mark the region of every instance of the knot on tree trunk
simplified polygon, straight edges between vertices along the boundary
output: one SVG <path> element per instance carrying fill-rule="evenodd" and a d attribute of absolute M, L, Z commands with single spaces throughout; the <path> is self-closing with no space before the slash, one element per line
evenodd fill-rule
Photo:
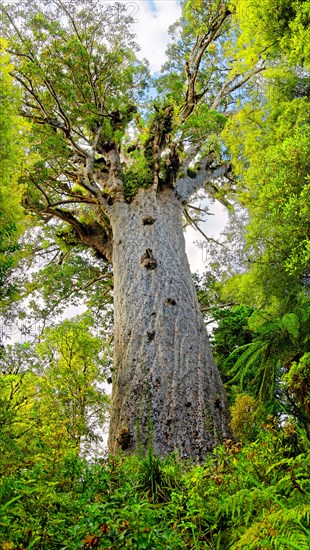
<path fill-rule="evenodd" d="M 151 225 L 157 220 L 151 216 L 147 216 L 142 219 L 142 223 L 144 226 L 147 225 Z"/>
<path fill-rule="evenodd" d="M 165 300 L 166 304 L 170 305 L 174 305 L 172 306 L 176 305 L 176 300 L 172 298 L 168 298 Z"/>
<path fill-rule="evenodd" d="M 117 442 L 119 446 L 122 450 L 127 450 L 129 447 L 131 439 L 131 436 L 127 428 L 122 428 L 119 433 L 117 437 Z"/>
<path fill-rule="evenodd" d="M 157 265 L 157 262 L 152 253 L 152 249 L 148 248 L 147 248 L 142 256 L 140 260 L 140 263 L 147 269 L 153 270 L 156 269 Z"/>

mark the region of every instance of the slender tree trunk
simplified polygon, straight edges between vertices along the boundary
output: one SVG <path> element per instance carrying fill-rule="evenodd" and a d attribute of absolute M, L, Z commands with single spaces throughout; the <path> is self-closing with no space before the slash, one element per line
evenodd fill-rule
<path fill-rule="evenodd" d="M 153 190 L 140 189 L 132 203 L 118 202 L 114 204 L 111 219 L 114 240 L 113 249 L 115 322 L 115 349 L 113 378 L 112 407 L 109 440 L 109 450 L 113 453 L 121 447 L 126 453 L 150 448 L 157 454 L 166 455 L 177 449 L 181 456 L 202 459 L 224 438 L 229 436 L 227 411 L 222 382 L 212 356 L 207 334 L 199 308 L 186 254 L 182 225 L 182 213 L 181 204 L 172 189 L 167 188 L 157 193 Z"/>

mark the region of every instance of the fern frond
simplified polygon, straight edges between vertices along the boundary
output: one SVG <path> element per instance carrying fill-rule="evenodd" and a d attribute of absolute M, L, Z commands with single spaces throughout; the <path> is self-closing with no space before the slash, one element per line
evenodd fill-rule
<path fill-rule="evenodd" d="M 283 316 L 281 320 L 281 323 L 284 328 L 291 335 L 295 338 L 297 339 L 299 335 L 300 325 L 300 323 L 298 317 L 296 313 L 292 312 L 293 313 L 288 313 Z"/>
<path fill-rule="evenodd" d="M 265 344 L 259 341 L 260 342 L 253 342 L 239 348 L 239 352 L 243 348 L 247 348 L 237 360 L 235 364 L 232 368 L 228 373 L 228 375 L 231 375 L 238 371 L 236 376 L 229 382 L 231 383 L 239 377 L 241 371 L 245 369 L 248 370 L 249 368 L 255 361 L 263 352 L 263 348 L 265 347 Z M 232 359 L 233 355 L 232 353 L 229 357 Z"/>
<path fill-rule="evenodd" d="M 253 524 L 245 531 L 237 542 L 232 546 L 232 550 L 255 550 L 258 548 L 272 548 L 280 550 L 288 550 L 295 547 L 299 550 L 308 550 L 310 545 L 310 526 L 309 522 L 310 514 L 310 504 L 299 505 L 293 508 L 285 508 L 280 502 L 277 509 L 272 508 L 268 514 L 264 514 L 262 518 Z"/>

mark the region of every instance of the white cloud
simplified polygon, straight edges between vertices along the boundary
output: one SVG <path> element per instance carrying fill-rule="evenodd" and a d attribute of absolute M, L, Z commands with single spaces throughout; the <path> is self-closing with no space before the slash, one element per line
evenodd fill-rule
<path fill-rule="evenodd" d="M 192 227 L 188 227 L 185 232 L 186 250 L 192 273 L 198 272 L 201 276 L 204 273 L 208 266 L 209 259 L 207 250 L 208 250 L 207 242 L 199 232 Z M 208 215 L 206 221 L 200 224 L 202 230 L 207 236 L 217 240 L 220 234 L 223 230 L 228 221 L 228 214 L 226 209 L 218 202 L 212 203 L 208 201 L 204 201 L 208 203 L 209 211 L 212 215 Z M 197 244 L 198 242 L 204 245 L 204 249 L 200 248 Z"/>
<path fill-rule="evenodd" d="M 121 0 L 127 7 L 128 13 L 133 16 L 135 21 L 133 29 L 137 36 L 137 41 L 141 48 L 140 57 L 148 60 L 150 64 L 150 69 L 152 73 L 159 71 L 166 59 L 165 52 L 169 38 L 168 31 L 169 26 L 179 18 L 181 13 L 181 9 L 178 0 Z"/>

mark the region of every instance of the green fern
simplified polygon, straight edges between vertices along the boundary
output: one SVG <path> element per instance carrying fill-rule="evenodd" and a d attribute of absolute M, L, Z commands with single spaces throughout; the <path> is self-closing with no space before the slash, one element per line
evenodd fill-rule
<path fill-rule="evenodd" d="M 239 383 L 241 391 L 244 387 L 245 382 L 253 386 L 255 395 L 261 402 L 265 403 L 275 398 L 276 389 L 278 386 L 283 368 L 310 350 L 310 338 L 308 328 L 308 324 L 310 317 L 310 306 L 297 307 L 295 311 L 286 313 L 282 318 L 272 320 L 262 324 L 256 331 L 256 336 L 252 342 L 236 349 L 227 358 L 226 363 L 230 365 L 232 360 L 236 359 L 235 363 L 228 373 L 231 377 L 229 384 Z"/>
<path fill-rule="evenodd" d="M 232 550 L 256 550 L 257 548 L 276 549 L 283 550 L 293 548 L 300 550 L 308 550 L 310 546 L 310 505 L 306 504 L 287 509 L 283 506 L 267 514 L 248 528 L 236 543 L 232 546 Z"/>

